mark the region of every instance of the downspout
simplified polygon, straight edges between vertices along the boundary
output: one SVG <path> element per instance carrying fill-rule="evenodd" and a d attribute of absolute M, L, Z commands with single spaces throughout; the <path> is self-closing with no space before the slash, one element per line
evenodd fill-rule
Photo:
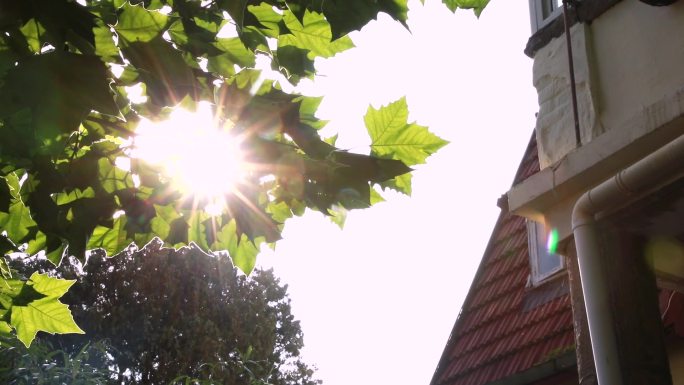
<path fill-rule="evenodd" d="M 566 42 L 568 61 L 568 68 L 569 72 L 573 114 L 574 124 L 574 131 L 577 148 L 582 145 L 578 113 L 578 106 L 576 90 L 576 85 L 572 45 L 572 39 L 570 33 L 570 24 L 568 16 L 568 2 L 571 0 L 562 0 L 564 27 Z"/>
<path fill-rule="evenodd" d="M 572 223 L 582 286 L 597 377 L 600 385 L 622 384 L 614 322 L 610 311 L 609 288 L 604 278 L 600 261 L 601 255 L 599 237 L 596 227 L 596 214 L 617 208 L 629 200 L 649 191 L 657 189 L 672 181 L 684 176 L 684 134 L 676 139 L 610 178 L 581 196 L 573 208 Z"/>

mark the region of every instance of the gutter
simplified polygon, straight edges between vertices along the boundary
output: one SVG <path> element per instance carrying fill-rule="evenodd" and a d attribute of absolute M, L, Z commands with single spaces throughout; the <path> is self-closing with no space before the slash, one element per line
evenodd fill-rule
<path fill-rule="evenodd" d="M 592 348 L 599 385 L 623 384 L 621 375 L 614 323 L 610 310 L 609 289 L 603 277 L 604 272 L 600 262 L 601 250 L 596 223 L 596 214 L 616 209 L 637 197 L 665 186 L 669 183 L 684 176 L 684 134 L 639 161 L 583 194 L 575 204 L 572 215 L 572 225 L 588 322 Z"/>

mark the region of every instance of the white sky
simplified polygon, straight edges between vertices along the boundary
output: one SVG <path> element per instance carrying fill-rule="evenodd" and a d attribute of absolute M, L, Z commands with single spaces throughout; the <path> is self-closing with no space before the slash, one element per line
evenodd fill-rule
<path fill-rule="evenodd" d="M 452 142 L 415 171 L 412 198 L 386 193 L 387 201 L 367 210 L 350 212 L 344 231 L 315 212 L 289 221 L 275 252 L 268 250 L 259 255 L 259 264 L 273 266 L 280 279 L 288 284 L 294 315 L 301 320 L 306 346 L 303 353 L 307 361 L 318 366 L 318 376 L 328 385 L 427 384 L 432 376 L 499 213 L 495 200 L 508 189 L 533 129 L 537 102 L 531 79 L 532 63 L 522 52 L 530 33 L 527 1 L 493 0 L 478 21 L 470 10 L 452 14 L 437 0 L 427 0 L 425 6 L 412 0 L 409 21 L 412 34 L 385 16 L 351 37 L 358 47 L 327 61 L 316 62 L 321 76 L 305 93 L 326 96 L 319 110 L 319 117 L 332 120 L 326 132 L 340 132 L 339 145 L 357 152 L 368 152 L 363 116 L 370 102 L 375 108 L 407 95 L 412 120 L 430 127 L 431 131 Z"/>

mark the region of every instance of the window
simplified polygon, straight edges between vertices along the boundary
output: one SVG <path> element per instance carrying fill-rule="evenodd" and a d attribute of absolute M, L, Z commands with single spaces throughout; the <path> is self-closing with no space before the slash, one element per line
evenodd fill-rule
<path fill-rule="evenodd" d="M 529 0 L 532 31 L 533 33 L 542 28 L 562 13 L 562 0 Z"/>
<path fill-rule="evenodd" d="M 564 269 L 565 265 L 563 257 L 558 254 L 550 252 L 547 246 L 547 239 L 549 234 L 545 227 L 542 223 L 531 221 L 527 221 L 528 233 L 528 240 L 531 269 L 531 281 L 533 286 L 537 286 Z"/>

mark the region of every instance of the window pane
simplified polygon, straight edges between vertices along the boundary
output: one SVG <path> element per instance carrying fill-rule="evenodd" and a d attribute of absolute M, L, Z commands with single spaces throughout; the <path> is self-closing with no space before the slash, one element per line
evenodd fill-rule
<path fill-rule="evenodd" d="M 547 19 L 555 10 L 562 7 L 562 0 L 537 0 L 541 2 L 542 8 L 542 13 L 543 19 Z"/>
<path fill-rule="evenodd" d="M 539 275 L 544 276 L 560 268 L 562 264 L 561 256 L 549 252 L 547 246 L 548 231 L 546 231 L 545 226 L 540 223 L 536 223 L 537 246 L 537 266 Z"/>
<path fill-rule="evenodd" d="M 538 262 L 539 264 L 539 271 L 540 275 L 546 275 L 560 268 L 561 264 L 561 257 L 556 254 L 551 254 L 547 252 L 545 248 L 540 253 Z"/>
<path fill-rule="evenodd" d="M 542 10 L 543 18 L 545 19 L 552 13 L 555 8 L 555 2 L 558 0 L 541 0 L 542 4 Z"/>
<path fill-rule="evenodd" d="M 531 271 L 531 282 L 535 286 L 544 282 L 545 280 L 564 268 L 564 261 L 561 255 L 549 252 L 547 247 L 547 238 L 549 235 L 544 225 L 538 222 L 527 221 L 528 233 L 528 241 Z"/>

